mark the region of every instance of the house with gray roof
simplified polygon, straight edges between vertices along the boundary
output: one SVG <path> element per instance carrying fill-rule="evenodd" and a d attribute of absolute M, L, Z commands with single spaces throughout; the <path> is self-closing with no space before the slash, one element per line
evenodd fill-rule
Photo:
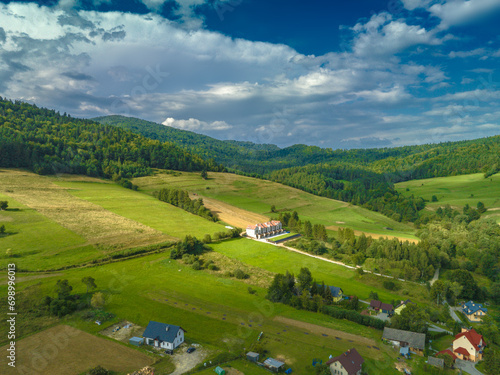
<path fill-rule="evenodd" d="M 152 321 L 150 321 L 143 334 L 144 342 L 145 344 L 164 349 L 173 350 L 184 342 L 184 333 L 186 332 L 182 327 L 174 325 Z"/>
<path fill-rule="evenodd" d="M 404 347 L 409 347 L 410 351 L 414 353 L 422 356 L 425 348 L 425 339 L 426 335 L 422 333 L 418 333 L 385 327 L 383 333 L 382 339 L 388 341 L 397 346 Z"/>

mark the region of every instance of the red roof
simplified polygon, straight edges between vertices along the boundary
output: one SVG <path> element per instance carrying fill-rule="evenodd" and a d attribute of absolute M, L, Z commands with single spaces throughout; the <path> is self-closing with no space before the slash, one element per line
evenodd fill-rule
<path fill-rule="evenodd" d="M 468 340 L 474 347 L 476 350 L 480 350 L 479 345 L 485 346 L 483 341 L 482 339 L 482 335 L 478 334 L 475 330 L 476 329 L 471 329 L 471 330 L 457 334 L 454 339 L 458 339 L 464 336 L 468 339 Z"/>
<path fill-rule="evenodd" d="M 255 229 L 256 227 L 263 228 L 274 226 L 276 226 L 282 222 L 274 220 L 273 221 L 251 225 L 249 225 L 248 224 L 247 229 Z"/>
<path fill-rule="evenodd" d="M 453 359 L 453 360 L 457 359 L 457 357 L 451 350 L 447 349 L 445 350 L 443 350 L 435 354 L 436 357 L 441 354 L 445 354 L 450 355 Z"/>
<path fill-rule="evenodd" d="M 372 300 L 370 303 L 370 307 L 377 310 L 382 309 L 382 310 L 391 311 L 393 310 L 393 306 L 390 304 L 383 303 L 380 301 L 376 300 Z"/>
<path fill-rule="evenodd" d="M 325 363 L 329 366 L 329 365 L 336 362 L 340 362 L 343 367 L 349 375 L 353 375 L 357 373 L 361 368 L 364 360 L 354 347 L 346 352 L 340 355 L 329 360 L 329 361 Z"/>
<path fill-rule="evenodd" d="M 465 348 L 461 347 L 460 347 L 456 349 L 455 348 L 454 352 L 465 356 L 470 356 L 470 354 Z"/>

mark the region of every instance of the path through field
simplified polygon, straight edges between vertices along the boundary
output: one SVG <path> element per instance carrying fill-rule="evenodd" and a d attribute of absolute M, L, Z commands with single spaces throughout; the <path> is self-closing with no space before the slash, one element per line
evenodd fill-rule
<path fill-rule="evenodd" d="M 269 218 L 263 215 L 241 209 L 218 200 L 211 198 L 202 197 L 205 206 L 211 211 L 217 214 L 222 221 L 232 226 L 244 229 L 249 225 L 270 221 Z M 195 199 L 200 198 L 200 195 L 190 194 L 190 199 Z"/>
<path fill-rule="evenodd" d="M 281 316 L 276 316 L 274 320 L 296 328 L 305 329 L 315 334 L 320 335 L 327 335 L 332 338 L 343 339 L 373 347 L 377 344 L 375 340 L 360 336 L 329 328 L 288 318 Z"/>

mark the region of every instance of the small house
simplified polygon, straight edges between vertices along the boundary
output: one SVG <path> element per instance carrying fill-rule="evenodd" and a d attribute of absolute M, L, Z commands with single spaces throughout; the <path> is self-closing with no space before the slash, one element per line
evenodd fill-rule
<path fill-rule="evenodd" d="M 475 362 L 481 360 L 483 357 L 483 353 L 485 345 L 482 335 L 478 334 L 474 329 L 469 330 L 465 329 L 462 329 L 462 332 L 456 335 L 453 344 L 453 352 L 458 359 L 471 361 Z"/>
<path fill-rule="evenodd" d="M 422 333 L 418 333 L 385 327 L 383 332 L 382 339 L 388 341 L 394 345 L 401 347 L 409 347 L 409 351 L 422 356 L 425 348 L 425 339 L 426 335 Z"/>
<path fill-rule="evenodd" d="M 370 303 L 370 308 L 375 311 L 385 313 L 389 315 L 393 315 L 394 313 L 394 308 L 392 304 L 387 304 L 377 300 L 372 300 Z"/>
<path fill-rule="evenodd" d="M 272 358 L 269 358 L 264 361 L 264 366 L 272 371 L 277 372 L 285 365 L 285 363 Z"/>
<path fill-rule="evenodd" d="M 145 344 L 160 348 L 171 350 L 175 349 L 184 342 L 184 336 L 185 330 L 179 326 L 163 323 L 152 321 L 150 321 L 143 334 Z"/>
<path fill-rule="evenodd" d="M 248 352 L 246 355 L 247 360 L 251 361 L 252 362 L 258 362 L 259 360 L 259 354 L 254 352 Z"/>
<path fill-rule="evenodd" d="M 462 311 L 467 318 L 472 322 L 480 322 L 482 321 L 482 317 L 486 315 L 487 313 L 487 309 L 482 306 L 481 304 L 475 303 L 473 301 L 469 301 L 462 306 Z"/>
<path fill-rule="evenodd" d="M 143 343 L 143 339 L 139 337 L 133 337 L 129 339 L 129 344 L 136 346 L 141 346 Z"/>
<path fill-rule="evenodd" d="M 333 302 L 337 302 L 341 301 L 344 298 L 343 291 L 340 287 L 325 285 L 326 286 L 324 287 L 329 289 L 332 296 L 332 300 Z M 320 291 L 323 286 L 322 284 L 316 284 L 319 289 L 320 287 Z"/>
<path fill-rule="evenodd" d="M 338 374 L 341 375 L 361 375 L 362 367 L 364 360 L 354 347 L 344 353 L 336 357 L 329 359 L 325 364 L 329 366 L 331 374 L 334 375 Z"/>

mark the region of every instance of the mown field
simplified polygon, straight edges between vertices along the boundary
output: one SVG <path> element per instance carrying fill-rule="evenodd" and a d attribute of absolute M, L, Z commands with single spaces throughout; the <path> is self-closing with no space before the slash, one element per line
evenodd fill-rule
<path fill-rule="evenodd" d="M 389 235 L 415 239 L 413 226 L 396 222 L 380 214 L 343 202 L 316 196 L 287 186 L 272 182 L 228 173 L 209 173 L 209 180 L 203 180 L 198 173 L 181 172 L 169 173 L 158 171 L 157 175 L 137 178 L 132 181 L 146 192 L 151 193 L 165 186 L 181 188 L 197 194 L 202 197 L 206 197 L 219 200 L 223 202 L 248 211 L 269 217 L 273 214 L 270 211 L 271 205 L 275 205 L 277 211 L 297 211 L 301 219 L 310 221 L 314 224 L 318 223 L 323 224 L 327 227 L 332 226 L 349 227 L 353 229 L 378 235 Z M 388 230 L 384 228 L 391 228 L 394 230 Z M 329 233 L 334 234 L 334 230 Z"/>
<path fill-rule="evenodd" d="M 479 201 L 483 202 L 488 210 L 484 215 L 495 218 L 500 223 L 500 174 L 496 174 L 490 177 L 485 179 L 483 173 L 466 175 L 407 181 L 396 184 L 396 188 L 401 194 L 420 196 L 429 201 L 426 206 L 432 211 L 449 203 L 453 208 L 460 209 L 468 203 L 471 207 L 475 207 Z M 432 202 L 431 200 L 433 195 L 437 196 L 438 202 Z"/>

